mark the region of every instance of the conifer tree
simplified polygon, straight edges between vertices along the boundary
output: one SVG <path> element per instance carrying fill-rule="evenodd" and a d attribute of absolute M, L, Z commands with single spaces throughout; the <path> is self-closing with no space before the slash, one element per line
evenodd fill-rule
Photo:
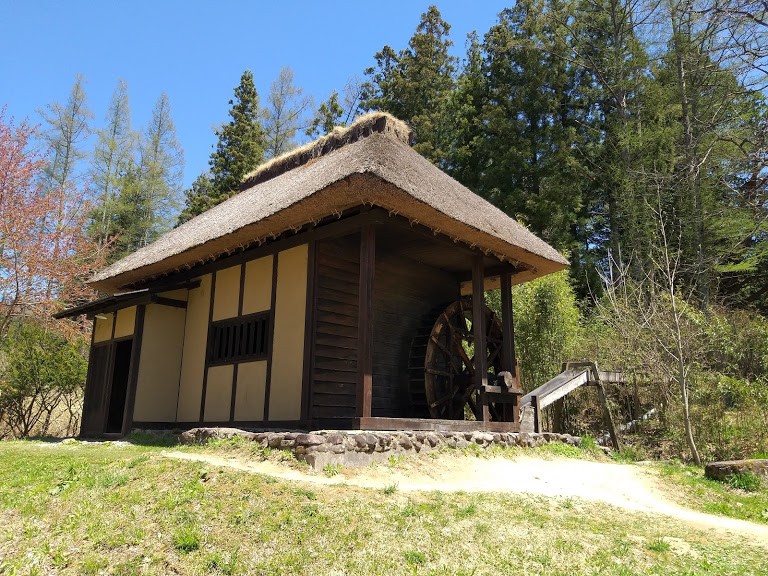
<path fill-rule="evenodd" d="M 583 220 L 584 169 L 577 152 L 583 136 L 579 131 L 583 114 L 580 104 L 573 100 L 579 76 L 570 64 L 568 30 L 555 25 L 549 14 L 554 11 L 568 13 L 570 5 L 553 3 L 546 8 L 544 0 L 521 0 L 513 8 L 502 11 L 497 22 L 485 36 L 483 44 L 484 59 L 483 70 L 487 80 L 487 96 L 480 114 L 484 132 L 480 154 L 487 162 L 476 190 L 509 214 L 520 217 L 538 234 L 559 248 L 573 251 L 577 249 L 577 231 Z"/>
<path fill-rule="evenodd" d="M 91 217 L 90 234 L 100 246 L 116 233 L 114 226 L 114 215 L 118 208 L 119 184 L 133 158 L 138 137 L 131 129 L 130 107 L 126 81 L 120 80 L 113 94 L 105 119 L 105 127 L 98 131 L 91 167 L 91 181 L 96 207 Z"/>
<path fill-rule="evenodd" d="M 90 122 L 93 116 L 88 106 L 85 88 L 85 78 L 78 74 L 65 104 L 57 102 L 52 103 L 40 113 L 45 123 L 41 136 L 44 143 L 48 145 L 51 151 L 50 159 L 44 170 L 44 188 L 48 190 L 70 186 L 79 176 L 79 163 L 86 155 L 82 145 L 91 132 Z"/>
<path fill-rule="evenodd" d="M 181 186 L 184 162 L 183 151 L 176 138 L 175 126 L 170 114 L 170 102 L 167 95 L 163 92 L 156 103 L 150 122 L 145 131 L 141 147 L 141 157 L 139 165 L 139 196 L 146 209 L 142 214 L 140 224 L 142 231 L 140 242 L 142 246 L 148 244 L 171 226 L 171 219 L 178 209 L 178 203 Z"/>
<path fill-rule="evenodd" d="M 210 171 L 199 176 L 189 190 L 185 191 L 185 207 L 179 217 L 180 224 L 220 203 L 237 191 L 243 177 L 263 161 L 266 147 L 265 133 L 260 122 L 260 106 L 252 72 L 247 69 L 241 76 L 240 84 L 234 89 L 234 97 L 229 102 L 231 107 L 229 113 L 231 120 L 216 132 L 218 143 L 210 159 Z"/>
<path fill-rule="evenodd" d="M 297 146 L 296 136 L 300 129 L 305 129 L 304 118 L 306 112 L 312 108 L 313 102 L 311 97 L 303 94 L 303 89 L 294 85 L 294 73 L 289 67 L 281 69 L 279 75 L 272 83 L 264 112 L 264 127 L 266 134 L 266 158 L 275 158 Z"/>
<path fill-rule="evenodd" d="M 445 167 L 452 135 L 452 120 L 448 115 L 448 105 L 455 82 L 457 59 L 448 52 L 453 42 L 449 39 L 450 25 L 443 20 L 437 6 L 430 6 L 427 12 L 423 14 L 415 33 L 411 38 L 407 49 L 397 52 L 387 45 L 375 55 L 376 66 L 365 70 L 370 79 L 366 84 L 362 107 L 369 110 L 376 109 L 386 111 L 409 123 L 416 135 L 414 149 L 440 166 Z"/>

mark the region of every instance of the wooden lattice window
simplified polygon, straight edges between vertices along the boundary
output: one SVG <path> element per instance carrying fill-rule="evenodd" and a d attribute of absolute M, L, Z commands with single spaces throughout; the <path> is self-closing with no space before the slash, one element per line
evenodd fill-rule
<path fill-rule="evenodd" d="M 266 359 L 270 337 L 270 330 L 269 313 L 260 313 L 212 323 L 208 351 L 208 364 L 224 364 L 250 360 Z"/>

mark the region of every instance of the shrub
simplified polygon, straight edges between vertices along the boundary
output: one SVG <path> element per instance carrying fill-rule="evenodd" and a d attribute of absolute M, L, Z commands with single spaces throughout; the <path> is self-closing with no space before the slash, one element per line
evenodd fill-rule
<path fill-rule="evenodd" d="M 78 345 L 47 329 L 30 321 L 22 321 L 12 326 L 2 345 L 3 365 L 0 374 L 0 415 L 6 428 L 16 437 L 27 437 L 33 433 L 48 435 L 55 411 L 64 405 L 67 412 L 66 434 L 74 433 L 79 415 L 79 404 L 87 372 L 87 363 Z"/>

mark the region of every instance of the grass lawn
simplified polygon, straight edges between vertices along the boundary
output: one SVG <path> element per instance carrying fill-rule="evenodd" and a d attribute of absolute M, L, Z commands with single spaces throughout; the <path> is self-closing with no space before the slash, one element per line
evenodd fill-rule
<path fill-rule="evenodd" d="M 376 490 L 342 486 L 312 486 L 162 457 L 156 447 L 100 445 L 46 445 L 34 442 L 0 442 L 0 574 L 337 574 L 528 574 L 551 575 L 597 574 L 614 575 L 647 574 L 768 574 L 764 549 L 736 539 L 726 539 L 664 517 L 630 513 L 604 505 L 573 500 L 502 494 L 404 493 L 395 488 Z M 670 474 L 670 482 L 679 482 L 679 475 Z"/>
<path fill-rule="evenodd" d="M 658 465 L 662 476 L 666 481 L 666 491 L 669 498 L 679 504 L 708 513 L 727 516 L 764 524 L 768 524 L 768 487 L 763 480 L 761 488 L 749 491 L 731 488 L 727 483 L 711 480 L 705 477 L 703 469 L 678 463 L 667 463 Z"/>

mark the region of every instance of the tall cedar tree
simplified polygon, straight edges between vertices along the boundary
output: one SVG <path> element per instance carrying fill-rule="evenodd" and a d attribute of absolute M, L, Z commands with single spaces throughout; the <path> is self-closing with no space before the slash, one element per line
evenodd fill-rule
<path fill-rule="evenodd" d="M 366 84 L 361 108 L 369 110 L 376 109 L 386 111 L 409 123 L 414 131 L 416 141 L 414 149 L 445 169 L 452 135 L 453 120 L 448 116 L 448 105 L 455 83 L 455 77 L 458 60 L 448 52 L 453 43 L 449 39 L 450 25 L 442 19 L 441 14 L 435 6 L 430 6 L 427 12 L 423 14 L 415 33 L 411 38 L 407 49 L 396 52 L 388 45 L 375 55 L 376 66 L 365 70 L 369 80 Z"/>
<path fill-rule="evenodd" d="M 216 132 L 218 139 L 217 146 L 210 159 L 210 172 L 199 176 L 189 190 L 185 191 L 185 206 L 179 217 L 179 224 L 184 222 L 220 203 L 237 191 L 243 177 L 263 161 L 266 147 L 266 137 L 260 121 L 260 112 L 259 97 L 255 87 L 252 71 L 247 70 L 241 75 L 240 84 L 234 89 L 234 98 L 229 101 L 231 107 L 229 113 L 231 120 Z"/>
<path fill-rule="evenodd" d="M 579 130 L 584 115 L 580 105 L 574 98 L 579 77 L 569 63 L 571 59 L 568 30 L 547 15 L 552 11 L 566 11 L 570 8 L 554 2 L 545 11 L 543 0 L 525 0 L 502 12 L 498 21 L 485 36 L 483 46 L 484 58 L 483 69 L 487 82 L 486 100 L 480 111 L 484 132 L 479 152 L 486 165 L 476 189 L 510 215 L 519 217 L 536 233 L 557 247 L 573 253 L 579 249 L 579 228 L 583 225 L 585 176 L 583 164 L 578 152 L 583 136 Z"/>

